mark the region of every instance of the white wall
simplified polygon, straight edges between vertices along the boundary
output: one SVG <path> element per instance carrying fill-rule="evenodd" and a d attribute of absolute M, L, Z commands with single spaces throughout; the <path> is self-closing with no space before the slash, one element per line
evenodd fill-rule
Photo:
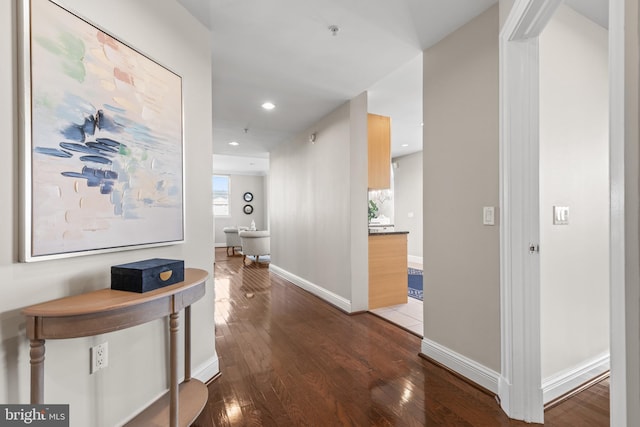
<path fill-rule="evenodd" d="M 608 40 L 608 31 L 566 6 L 561 6 L 539 38 L 540 64 L 540 176 L 541 348 L 542 380 L 582 366 L 609 353 L 609 165 Z M 553 206 L 568 206 L 570 210 L 569 225 L 553 225 Z"/>
<path fill-rule="evenodd" d="M 67 0 L 59 2 L 170 68 L 183 77 L 183 87 L 186 185 L 186 242 L 180 245 L 25 264 L 18 262 L 18 197 L 20 167 L 18 161 L 17 70 L 15 60 L 17 54 L 16 1 L 0 2 L 0 55 L 5 58 L 6 66 L 0 68 L 0 85 L 4 95 L 0 100 L 0 141 L 4 155 L 0 157 L 0 276 L 0 381 L 0 403 L 29 403 L 29 344 L 25 334 L 25 321 L 20 311 L 24 306 L 110 286 L 110 265 L 154 257 L 184 259 L 187 266 L 205 269 L 212 275 L 213 247 L 213 222 L 211 206 L 211 87 L 210 34 L 175 1 L 136 0 L 113 0 L 106 8 L 103 1 Z M 45 368 L 45 403 L 70 403 L 71 426 L 113 426 L 130 417 L 168 387 L 166 359 L 168 328 L 164 320 L 93 338 L 47 341 Z M 205 297 L 193 306 L 192 365 L 196 374 L 210 377 L 218 370 L 214 339 L 213 282 L 210 278 Z M 89 376 L 89 347 L 105 340 L 109 342 L 109 368 Z"/>
<path fill-rule="evenodd" d="M 498 125 L 498 6 L 496 5 L 424 52 L 424 124 L 423 128 L 424 246 L 425 299 L 424 308 L 424 343 L 434 342 L 496 372 L 500 371 L 499 227 L 482 225 L 482 206 L 499 206 Z"/>
<path fill-rule="evenodd" d="M 409 257 L 417 257 L 422 259 L 423 251 L 423 153 L 419 152 L 408 155 L 399 157 L 393 159 L 393 163 L 398 166 L 394 169 L 395 230 L 409 231 L 408 240 L 408 253 Z"/>
<path fill-rule="evenodd" d="M 226 246 L 225 239 L 224 227 L 250 226 L 252 220 L 255 221 L 256 229 L 261 230 L 268 229 L 267 214 L 268 199 L 265 189 L 266 177 L 255 175 L 245 175 L 235 174 L 230 176 L 230 217 L 215 217 L 215 238 L 216 246 Z M 248 203 L 244 201 L 243 196 L 247 191 L 252 193 L 254 197 L 252 201 Z M 252 214 L 248 215 L 244 213 L 243 208 L 246 204 L 250 204 L 254 209 Z"/>
<path fill-rule="evenodd" d="M 360 306 L 366 295 L 362 277 L 366 277 L 367 240 L 366 115 L 366 93 L 338 108 L 308 129 L 302 132 L 290 142 L 280 146 L 270 154 L 270 199 L 269 203 L 271 234 L 271 268 L 295 276 L 291 279 L 346 311 L 366 309 Z M 318 135 L 315 144 L 308 143 L 308 135 L 313 131 Z M 357 288 L 357 304 L 352 304 L 354 288 Z"/>

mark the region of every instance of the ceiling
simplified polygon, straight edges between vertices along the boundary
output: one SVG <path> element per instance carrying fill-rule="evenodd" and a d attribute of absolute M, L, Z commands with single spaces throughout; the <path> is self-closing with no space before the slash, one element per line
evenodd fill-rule
<path fill-rule="evenodd" d="M 608 29 L 608 16 L 609 0 L 565 0 L 566 4 L 601 26 Z"/>
<path fill-rule="evenodd" d="M 213 105 L 213 145 L 215 154 L 267 157 L 269 152 L 279 144 L 287 141 L 345 102 L 370 89 L 370 106 L 384 105 L 384 97 L 394 92 L 384 88 L 380 81 L 387 76 L 394 82 L 404 84 L 404 91 L 418 98 L 421 109 L 421 60 L 416 58 L 426 49 L 494 4 L 496 0 L 247 0 L 178 0 L 212 32 Z M 275 110 L 265 111 L 260 105 L 268 100 L 276 105 Z M 412 78 L 404 79 L 402 73 L 389 75 L 405 65 L 405 76 L 414 71 Z M 421 111 L 415 116 L 414 135 L 420 124 Z M 340 28 L 335 37 L 329 29 L 332 24 Z M 394 129 L 394 153 L 397 139 L 405 141 Z M 416 82 L 420 85 L 412 92 L 408 82 Z M 416 103 L 395 101 L 400 106 Z M 230 141 L 236 141 L 241 145 L 229 146 Z M 369 111 L 384 114 L 389 109 L 376 111 Z"/>
<path fill-rule="evenodd" d="M 422 150 L 422 52 L 493 5 L 496 0 L 178 0 L 190 13 L 212 31 L 212 69 L 213 149 L 215 154 L 264 158 L 279 144 L 286 142 L 340 105 L 365 91 L 369 93 L 369 112 L 392 116 L 392 155 L 397 156 Z M 566 0 L 572 7 L 605 25 L 608 0 Z M 272 101 L 277 107 L 269 112 L 260 108 L 264 101 Z M 329 27 L 333 25 L 340 27 L 335 36 Z M 232 141 L 239 142 L 238 146 L 228 145 Z"/>

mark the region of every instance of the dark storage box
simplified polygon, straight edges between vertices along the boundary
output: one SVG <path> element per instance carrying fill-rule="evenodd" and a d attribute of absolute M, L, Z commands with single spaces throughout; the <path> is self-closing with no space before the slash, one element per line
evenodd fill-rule
<path fill-rule="evenodd" d="M 184 261 L 167 259 L 154 258 L 146 260 L 113 266 L 111 268 L 111 289 L 142 293 L 184 281 Z"/>

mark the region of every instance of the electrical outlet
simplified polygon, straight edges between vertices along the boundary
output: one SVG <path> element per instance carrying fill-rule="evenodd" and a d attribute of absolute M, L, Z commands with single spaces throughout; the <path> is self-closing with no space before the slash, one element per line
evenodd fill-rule
<path fill-rule="evenodd" d="M 108 365 L 108 341 L 90 348 L 90 359 L 91 363 L 90 370 L 90 374 L 92 374 L 99 370 L 106 368 Z"/>

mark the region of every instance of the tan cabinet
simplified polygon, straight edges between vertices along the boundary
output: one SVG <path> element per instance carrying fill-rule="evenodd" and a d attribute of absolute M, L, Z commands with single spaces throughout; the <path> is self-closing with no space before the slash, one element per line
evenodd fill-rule
<path fill-rule="evenodd" d="M 407 303 L 408 299 L 408 276 L 407 253 L 407 233 L 381 233 L 369 235 L 369 252 L 368 256 L 369 274 L 369 309 L 378 308 Z"/>
<path fill-rule="evenodd" d="M 391 188 L 391 178 L 390 174 L 391 158 L 391 138 L 390 117 L 383 116 L 372 114 L 368 114 L 368 189 L 387 189 Z"/>

